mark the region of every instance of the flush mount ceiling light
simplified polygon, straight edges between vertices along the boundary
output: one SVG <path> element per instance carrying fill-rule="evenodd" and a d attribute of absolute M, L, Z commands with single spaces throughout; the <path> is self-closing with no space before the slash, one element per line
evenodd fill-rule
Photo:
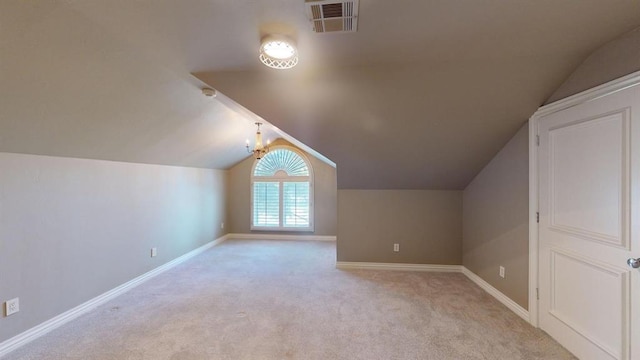
<path fill-rule="evenodd" d="M 298 62 L 298 56 L 295 44 L 291 39 L 281 36 L 271 35 L 263 38 L 260 48 L 260 53 L 259 57 L 262 63 L 269 67 L 276 69 L 288 69 L 294 67 Z"/>

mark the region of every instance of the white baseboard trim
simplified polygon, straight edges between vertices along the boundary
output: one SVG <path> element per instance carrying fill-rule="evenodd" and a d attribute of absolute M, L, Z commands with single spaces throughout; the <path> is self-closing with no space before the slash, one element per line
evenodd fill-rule
<path fill-rule="evenodd" d="M 442 272 L 462 272 L 462 265 L 443 265 L 421 264 L 391 263 L 354 262 L 350 262 L 338 261 L 336 264 L 336 268 L 346 270 L 356 269 L 377 270 L 404 271 L 423 271 Z"/>
<path fill-rule="evenodd" d="M 0 343 L 0 359 L 12 351 L 69 322 L 105 303 L 145 282 L 158 275 L 223 242 L 229 238 L 227 234 L 156 268 L 125 283 L 94 298 L 82 304 L 48 320 L 18 335 Z"/>
<path fill-rule="evenodd" d="M 228 235 L 228 239 L 243 240 L 296 240 L 319 241 L 336 241 L 336 236 L 310 235 L 269 234 L 265 234 L 241 233 L 232 233 Z"/>
<path fill-rule="evenodd" d="M 472 281 L 508 308 L 529 323 L 530 321 L 529 312 L 504 294 L 474 273 L 465 267 L 462 268 L 462 273 L 468 277 Z"/>

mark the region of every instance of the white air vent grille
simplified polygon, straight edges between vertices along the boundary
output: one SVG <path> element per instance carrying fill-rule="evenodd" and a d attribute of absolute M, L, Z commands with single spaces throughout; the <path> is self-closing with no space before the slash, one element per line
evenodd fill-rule
<path fill-rule="evenodd" d="M 313 31 L 318 33 L 333 32 L 353 32 L 357 31 L 358 0 L 345 1 L 325 0 L 306 0 L 305 3 L 308 17 L 311 22 Z"/>

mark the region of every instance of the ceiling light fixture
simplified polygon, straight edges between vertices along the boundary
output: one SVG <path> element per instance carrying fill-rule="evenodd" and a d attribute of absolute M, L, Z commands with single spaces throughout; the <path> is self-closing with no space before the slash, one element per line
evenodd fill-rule
<path fill-rule="evenodd" d="M 260 132 L 260 127 L 263 123 L 257 122 L 255 123 L 257 127 L 255 146 L 253 150 L 250 149 L 249 144 L 249 139 L 246 140 L 246 148 L 248 153 L 252 154 L 259 161 L 265 154 L 269 152 L 269 146 L 270 142 L 268 140 L 266 146 L 263 146 L 262 137 L 261 130 Z"/>
<path fill-rule="evenodd" d="M 267 66 L 276 69 L 289 69 L 297 65 L 298 61 L 298 53 L 294 42 L 289 37 L 270 35 L 263 38 L 260 48 L 259 54 L 260 61 Z"/>

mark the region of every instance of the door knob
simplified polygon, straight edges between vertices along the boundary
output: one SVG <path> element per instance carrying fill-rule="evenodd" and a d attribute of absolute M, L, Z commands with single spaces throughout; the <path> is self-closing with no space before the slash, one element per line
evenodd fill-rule
<path fill-rule="evenodd" d="M 630 267 L 635 268 L 640 268 L 640 258 L 629 258 L 627 261 L 627 263 Z"/>

